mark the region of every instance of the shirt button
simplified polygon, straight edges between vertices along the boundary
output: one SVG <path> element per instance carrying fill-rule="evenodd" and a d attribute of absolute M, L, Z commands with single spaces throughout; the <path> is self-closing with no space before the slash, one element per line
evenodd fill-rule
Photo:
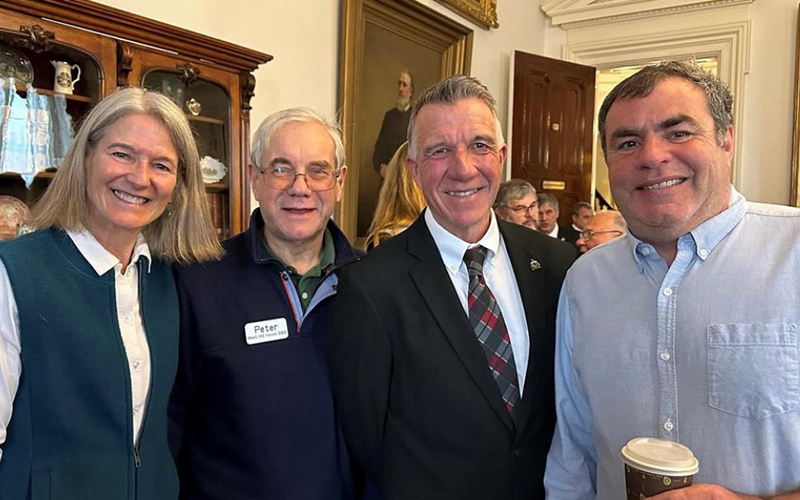
<path fill-rule="evenodd" d="M 128 324 L 132 322 L 132 317 L 129 315 L 127 315 L 123 317 L 123 321 Z"/>
<path fill-rule="evenodd" d="M 302 299 L 304 299 L 304 300 L 308 298 L 308 294 L 307 292 L 303 292 L 301 295 Z"/>
<path fill-rule="evenodd" d="M 140 360 L 135 360 L 132 365 L 134 369 L 134 370 L 138 370 L 140 368 L 141 364 Z"/>
<path fill-rule="evenodd" d="M 708 250 L 704 248 L 703 248 L 698 251 L 701 258 L 706 258 L 708 255 Z"/>
<path fill-rule="evenodd" d="M 666 296 L 671 296 L 673 292 L 673 290 L 669 287 L 668 287 L 663 290 L 663 294 Z"/>
<path fill-rule="evenodd" d="M 660 358 L 665 361 L 669 361 L 671 357 L 669 351 L 664 351 L 660 353 Z"/>
<path fill-rule="evenodd" d="M 664 424 L 663 426 L 664 428 L 667 432 L 671 432 L 673 430 L 674 426 L 672 422 L 668 419 Z"/>
<path fill-rule="evenodd" d="M 650 252 L 649 249 L 649 248 L 642 246 L 644 247 L 640 247 L 640 253 L 645 256 L 648 256 Z"/>

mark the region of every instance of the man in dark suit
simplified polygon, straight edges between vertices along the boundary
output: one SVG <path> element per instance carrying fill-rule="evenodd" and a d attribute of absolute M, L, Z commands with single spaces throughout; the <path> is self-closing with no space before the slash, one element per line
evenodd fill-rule
<path fill-rule="evenodd" d="M 568 226 L 563 226 L 558 224 L 558 220 L 560 212 L 558 200 L 552 195 L 548 193 L 538 193 L 537 198 L 539 209 L 539 220 L 538 229 L 542 232 L 552 237 L 571 244 L 577 249 L 577 239 L 581 236 L 579 232 Z"/>
<path fill-rule="evenodd" d="M 330 355 L 335 400 L 348 447 L 359 465 L 382 490 L 385 499 L 447 499 L 536 500 L 544 498 L 543 476 L 546 457 L 554 427 L 553 357 L 555 313 L 562 280 L 578 253 L 566 244 L 519 225 L 498 221 L 492 210 L 507 149 L 495 110 L 495 101 L 485 87 L 472 77 L 454 76 L 433 86 L 416 103 L 411 115 L 408 167 L 423 192 L 429 207 L 409 229 L 374 250 L 363 260 L 340 271 L 337 308 L 332 319 Z"/>
<path fill-rule="evenodd" d="M 398 90 L 396 106 L 386 112 L 374 147 L 373 158 L 373 164 L 376 171 L 383 177 L 388 164 L 395 152 L 407 139 L 407 131 L 411 110 L 411 102 L 414 88 L 412 75 L 408 69 L 402 69 L 398 77 Z"/>

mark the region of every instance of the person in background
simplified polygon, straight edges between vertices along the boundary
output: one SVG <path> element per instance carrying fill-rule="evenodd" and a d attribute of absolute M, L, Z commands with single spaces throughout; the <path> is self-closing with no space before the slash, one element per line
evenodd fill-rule
<path fill-rule="evenodd" d="M 527 181 L 522 179 L 512 179 L 501 184 L 494 202 L 493 207 L 495 213 L 499 219 L 522 225 L 535 230 L 538 223 L 538 205 L 536 191 L 534 187 Z"/>
<path fill-rule="evenodd" d="M 577 242 L 579 248 L 581 253 L 585 253 L 590 250 L 601 244 L 623 235 L 627 232 L 627 224 L 623 216 L 618 211 L 601 211 L 593 215 L 585 225 Z"/>
<path fill-rule="evenodd" d="M 405 164 L 408 148 L 407 143 L 403 143 L 395 153 L 388 165 L 385 178 L 380 190 L 377 206 L 365 242 L 365 249 L 368 251 L 404 230 L 414 222 L 426 205 L 421 191 L 412 178 Z"/>
<path fill-rule="evenodd" d="M 537 197 L 539 213 L 538 230 L 554 238 L 570 243 L 577 249 L 576 242 L 579 236 L 578 232 L 570 227 L 558 225 L 558 220 L 560 212 L 558 200 L 552 195 L 548 193 L 539 193 Z"/>
<path fill-rule="evenodd" d="M 389 162 L 396 151 L 407 139 L 407 131 L 411 110 L 411 101 L 413 97 L 414 89 L 413 77 L 408 69 L 402 69 L 398 75 L 396 105 L 385 113 L 378 136 L 375 143 L 373 154 L 373 167 L 384 179 Z"/>
<path fill-rule="evenodd" d="M 344 148 L 339 127 L 309 108 L 290 108 L 270 114 L 255 131 L 247 174 L 259 207 L 252 214 L 248 230 L 224 242 L 226 254 L 220 262 L 179 268 L 176 273 L 181 316 L 180 366 L 170 405 L 171 439 L 181 480 L 182 500 L 262 500 L 349 499 L 357 497 L 346 451 L 334 409 L 323 344 L 328 334 L 328 321 L 336 305 L 337 276 L 334 271 L 357 259 L 355 252 L 331 218 L 344 189 L 347 168 L 344 164 Z"/>
<path fill-rule="evenodd" d="M 574 204 L 572 208 L 572 229 L 580 233 L 583 229 L 585 225 L 595 213 L 593 207 L 589 203 L 580 201 Z"/>
<path fill-rule="evenodd" d="M 3 500 L 39 498 L 100 498 L 107 500 L 139 498 L 173 500 L 178 497 L 178 479 L 167 441 L 167 405 L 178 359 L 178 302 L 170 264 L 209 261 L 220 257 L 221 251 L 207 208 L 197 149 L 184 112 L 164 96 L 135 87 L 116 91 L 94 107 L 86 117 L 49 189 L 35 206 L 29 223 L 37 231 L 0 244 L 0 444 L 0 492 Z"/>
<path fill-rule="evenodd" d="M 429 206 L 413 225 L 341 272 L 338 301 L 331 320 L 330 351 L 333 389 L 349 451 L 387 499 L 442 499 L 543 500 L 544 463 L 554 427 L 553 351 L 555 312 L 561 280 L 578 254 L 572 247 L 524 227 L 498 220 L 492 211 L 507 150 L 491 93 L 474 78 L 461 75 L 446 79 L 426 90 L 412 110 L 407 163 Z"/>
<path fill-rule="evenodd" d="M 800 209 L 748 202 L 730 184 L 730 167 L 734 152 L 733 97 L 725 84 L 692 62 L 672 62 L 646 67 L 614 87 L 600 108 L 598 126 L 613 196 L 629 226 L 629 234 L 590 251 L 572 266 L 562 289 L 557 322 L 556 391 L 558 422 L 547 464 L 546 483 L 549 499 L 625 499 L 626 489 L 620 450 L 632 437 L 655 437 L 679 442 L 691 448 L 701 467 L 691 486 L 651 497 L 655 500 L 727 500 L 764 498 L 786 500 L 800 499 L 800 387 L 798 383 L 800 308 Z"/>

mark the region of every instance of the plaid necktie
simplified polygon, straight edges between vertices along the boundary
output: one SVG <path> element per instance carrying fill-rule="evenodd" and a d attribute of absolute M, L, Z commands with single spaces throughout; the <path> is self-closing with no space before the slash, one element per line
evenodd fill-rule
<path fill-rule="evenodd" d="M 467 250 L 463 258 L 469 274 L 468 297 L 469 319 L 478 340 L 482 346 L 487 359 L 489 368 L 499 389 L 507 410 L 511 413 L 520 400 L 520 394 L 518 388 L 517 373 L 508 331 L 499 306 L 493 294 L 486 284 L 483 275 L 483 265 L 486 255 L 486 248 L 479 246 Z"/>

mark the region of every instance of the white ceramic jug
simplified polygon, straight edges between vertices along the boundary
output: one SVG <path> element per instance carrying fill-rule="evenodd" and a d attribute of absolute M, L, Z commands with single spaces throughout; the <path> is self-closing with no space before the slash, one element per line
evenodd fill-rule
<path fill-rule="evenodd" d="M 76 64 L 71 65 L 67 62 L 59 61 L 51 61 L 51 63 L 55 69 L 55 75 L 53 91 L 66 94 L 73 94 L 74 84 L 80 80 L 81 72 L 81 68 Z M 72 75 L 72 70 L 77 70 L 77 75 L 73 80 Z"/>

